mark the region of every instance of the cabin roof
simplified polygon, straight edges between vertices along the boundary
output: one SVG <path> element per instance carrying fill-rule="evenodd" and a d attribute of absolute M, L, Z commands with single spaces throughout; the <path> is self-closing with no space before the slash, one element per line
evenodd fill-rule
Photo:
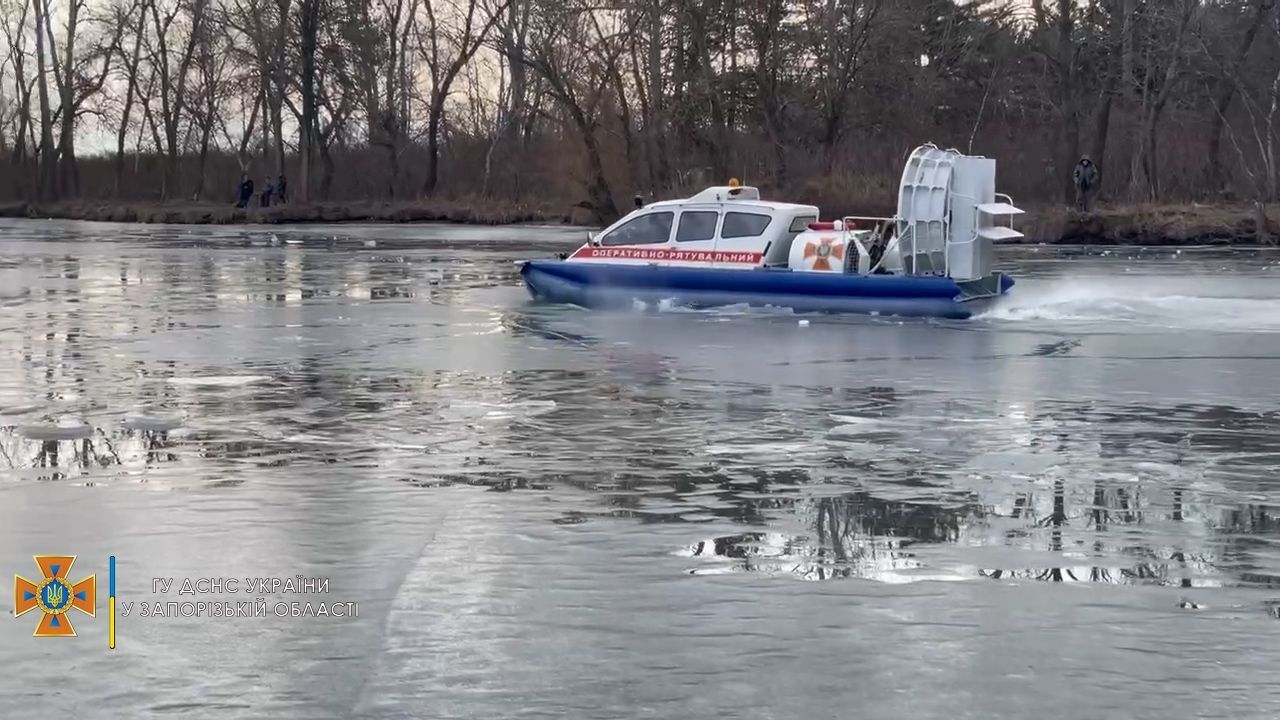
<path fill-rule="evenodd" d="M 791 203 L 767 201 L 761 200 L 758 189 L 754 187 L 711 186 L 688 198 L 659 201 L 645 205 L 645 209 L 724 209 L 739 208 L 745 211 L 750 210 L 758 212 L 799 211 L 811 212 L 816 215 L 819 211 L 816 206 Z"/>
<path fill-rule="evenodd" d="M 743 200 L 759 201 L 760 197 L 758 188 L 750 186 L 711 186 L 697 193 L 688 199 L 691 201 L 712 202 Z"/>

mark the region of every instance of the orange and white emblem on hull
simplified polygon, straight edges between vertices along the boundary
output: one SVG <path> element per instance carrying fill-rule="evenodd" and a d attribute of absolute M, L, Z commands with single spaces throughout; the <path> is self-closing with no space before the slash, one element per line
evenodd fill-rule
<path fill-rule="evenodd" d="M 833 270 L 831 260 L 839 261 L 843 264 L 845 247 L 834 243 L 836 238 L 827 237 L 821 239 L 817 242 L 806 242 L 803 256 L 806 261 L 813 257 L 812 270 L 829 271 Z"/>

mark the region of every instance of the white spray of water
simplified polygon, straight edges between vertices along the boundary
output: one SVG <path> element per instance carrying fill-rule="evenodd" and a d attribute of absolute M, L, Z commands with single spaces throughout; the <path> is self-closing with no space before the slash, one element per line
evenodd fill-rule
<path fill-rule="evenodd" d="M 666 298 L 659 301 L 657 305 L 658 312 L 667 313 L 690 313 L 702 315 L 723 316 L 754 315 L 766 316 L 771 315 L 791 315 L 795 312 L 790 307 L 763 306 L 752 306 L 745 302 L 719 306 L 695 308 L 680 304 L 675 298 Z"/>
<path fill-rule="evenodd" d="M 1123 278 L 1062 279 L 1041 284 L 1021 283 L 1011 294 L 977 317 L 987 321 L 1102 327 L 1115 326 L 1238 332 L 1280 332 L 1280 288 L 1261 285 L 1253 278 Z"/>
<path fill-rule="evenodd" d="M 1040 329 L 1155 331 L 1182 330 L 1242 333 L 1280 333 L 1280 285 L 1272 276 L 1226 272 L 1208 276 L 1184 276 L 1121 274 L 1103 276 L 1021 279 L 1011 293 L 974 318 L 999 325 L 1024 325 Z M 788 307 L 753 307 L 744 303 L 710 308 L 689 308 L 668 297 L 654 302 L 631 300 L 631 311 L 640 313 L 681 314 L 686 313 L 723 318 L 797 315 Z"/>

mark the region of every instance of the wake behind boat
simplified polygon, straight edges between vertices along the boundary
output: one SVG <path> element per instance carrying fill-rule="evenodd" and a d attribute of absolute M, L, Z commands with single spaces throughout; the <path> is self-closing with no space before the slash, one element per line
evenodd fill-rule
<path fill-rule="evenodd" d="M 654 203 L 635 209 L 562 260 L 529 260 L 522 266 L 522 278 L 535 300 L 594 308 L 627 307 L 638 301 L 648 304 L 667 302 L 692 308 L 742 304 L 788 308 L 801 312 L 842 312 L 968 319 L 980 305 L 1006 294 L 1014 284 L 1011 277 L 992 268 L 994 243 L 1023 237 L 1006 220 L 1022 212 L 995 190 L 995 160 L 924 145 L 912 152 L 903 171 L 895 217 L 849 216 L 822 223 L 817 206 L 761 200 L 758 188 L 730 184 L 710 187 L 689 198 Z"/>

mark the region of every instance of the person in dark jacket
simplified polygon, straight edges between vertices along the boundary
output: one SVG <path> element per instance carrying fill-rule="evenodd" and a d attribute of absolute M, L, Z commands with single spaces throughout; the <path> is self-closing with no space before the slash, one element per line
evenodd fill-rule
<path fill-rule="evenodd" d="M 264 184 L 261 195 L 260 204 L 261 208 L 266 208 L 270 206 L 273 189 L 270 178 L 269 177 L 264 180 Z"/>
<path fill-rule="evenodd" d="M 247 208 L 252 200 L 254 187 L 253 181 L 249 178 L 247 173 L 242 173 L 241 180 L 238 187 L 238 196 L 236 206 L 238 208 Z"/>
<path fill-rule="evenodd" d="M 1076 209 L 1085 212 L 1089 211 L 1099 183 L 1099 174 L 1097 168 L 1088 156 L 1084 154 L 1073 170 L 1073 181 L 1075 189 Z"/>
<path fill-rule="evenodd" d="M 282 204 L 286 202 L 286 180 L 284 175 L 279 175 L 274 190 L 277 204 Z"/>

